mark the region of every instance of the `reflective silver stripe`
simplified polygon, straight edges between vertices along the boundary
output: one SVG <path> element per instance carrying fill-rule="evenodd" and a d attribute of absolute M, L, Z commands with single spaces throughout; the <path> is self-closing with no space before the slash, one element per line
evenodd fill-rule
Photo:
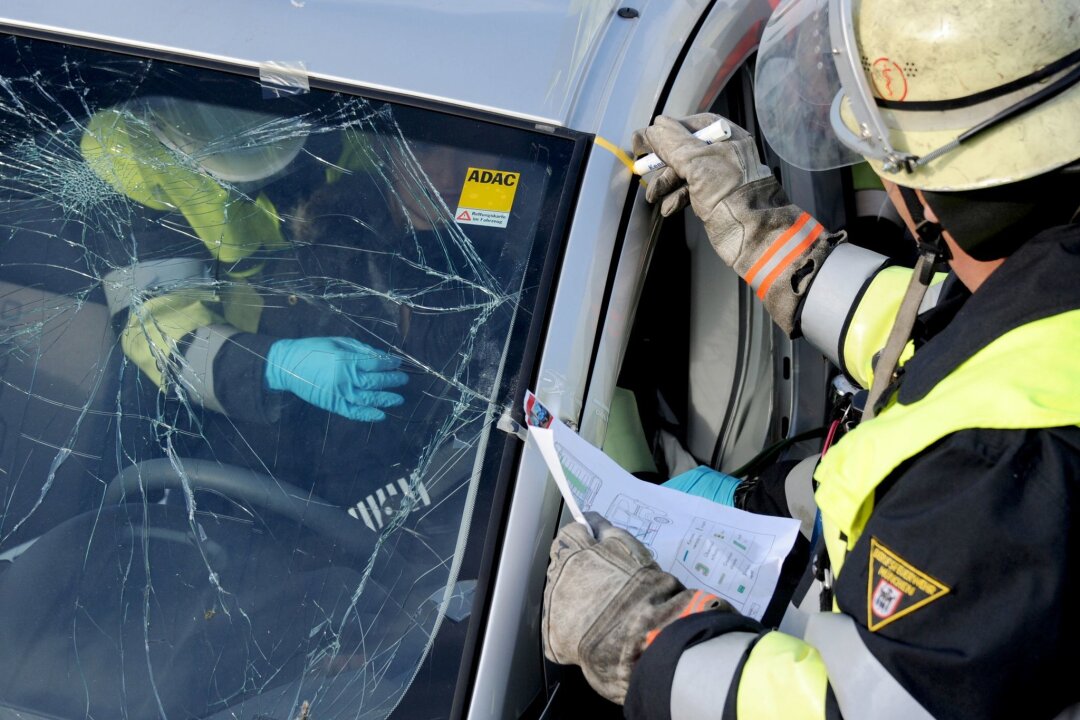
<path fill-rule="evenodd" d="M 131 306 L 133 294 L 156 290 L 166 290 L 176 287 L 190 287 L 209 283 L 208 266 L 204 261 L 193 258 L 172 258 L 160 260 L 141 261 L 133 265 L 110 271 L 103 279 L 103 286 L 110 315 L 115 315 Z"/>
<path fill-rule="evenodd" d="M 417 481 L 417 490 L 419 493 L 421 501 L 424 506 L 429 506 L 431 503 L 431 499 L 427 491 L 425 486 L 422 481 Z"/>
<path fill-rule="evenodd" d="M 811 285 L 800 318 L 800 326 L 805 338 L 836 365 L 840 368 L 840 350 L 843 340 L 841 336 L 846 322 L 863 287 L 883 266 L 888 257 L 848 243 L 841 243 L 830 252 Z"/>
<path fill-rule="evenodd" d="M 791 517 L 800 521 L 800 531 L 808 540 L 812 537 L 817 511 L 817 507 L 814 499 L 813 474 L 820 459 L 820 454 L 815 454 L 800 461 L 787 475 L 785 479 L 785 497 Z"/>
<path fill-rule="evenodd" d="M 818 613 L 820 592 L 814 592 L 814 586 L 805 595 L 803 602 L 810 609 L 804 610 L 789 603 L 777 629 L 783 633 L 800 639 L 805 637 L 806 627 L 811 616 Z M 820 583 L 816 579 L 812 582 L 820 589 Z"/>
<path fill-rule="evenodd" d="M 210 410 L 221 413 L 226 413 L 214 391 L 214 374 L 213 370 L 214 360 L 230 336 L 239 332 L 236 328 L 226 325 L 211 325 L 198 328 L 193 334 L 191 343 L 185 352 L 179 375 L 179 380 L 189 393 L 190 398 Z"/>
<path fill-rule="evenodd" d="M 903 221 L 896 208 L 884 190 L 868 189 L 863 189 L 855 192 L 855 207 L 857 216 L 885 219 L 903 228 Z"/>
<path fill-rule="evenodd" d="M 851 718 L 873 718 L 877 720 L 933 720 L 933 716 L 897 682 L 865 646 L 851 617 L 836 613 L 818 613 L 810 616 L 804 639 L 818 650 L 825 663 L 830 683 L 844 717 Z"/>
<path fill-rule="evenodd" d="M 703 718 L 720 717 L 736 670 L 750 643 L 758 636 L 754 633 L 742 632 L 731 632 L 696 645 L 684 651 L 678 660 L 671 690 L 671 720 L 699 720 Z"/>
<path fill-rule="evenodd" d="M 381 506 L 377 504 L 374 496 L 369 494 L 366 498 L 366 501 L 371 510 L 372 516 L 379 529 L 383 527 L 383 510 Z"/>
<path fill-rule="evenodd" d="M 773 253 L 767 262 L 760 266 L 756 267 L 751 277 L 746 278 L 756 292 L 772 271 L 783 264 L 792 251 L 809 236 L 819 228 L 819 223 L 807 213 L 803 213 L 791 227 L 795 227 L 802 223 L 794 233 L 784 241 L 783 238 L 792 228 L 786 229 L 770 247 L 768 251 Z M 783 242 L 777 247 L 776 242 Z"/>
<path fill-rule="evenodd" d="M 375 524 L 363 501 L 348 509 L 348 514 L 354 518 L 362 519 L 366 526 L 373 531 L 377 530 Z"/>

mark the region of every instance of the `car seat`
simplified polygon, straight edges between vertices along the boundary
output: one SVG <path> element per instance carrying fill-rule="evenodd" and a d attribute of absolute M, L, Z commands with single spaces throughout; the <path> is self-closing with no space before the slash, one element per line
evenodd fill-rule
<path fill-rule="evenodd" d="M 110 474 L 103 478 L 102 465 L 116 419 L 121 356 L 105 305 L 80 301 L 70 296 L 0 281 L 0 553 L 8 551 L 67 519 L 96 506 Z"/>

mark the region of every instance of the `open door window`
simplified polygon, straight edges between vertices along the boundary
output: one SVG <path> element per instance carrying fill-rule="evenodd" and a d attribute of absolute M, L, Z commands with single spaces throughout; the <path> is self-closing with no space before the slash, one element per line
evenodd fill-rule
<path fill-rule="evenodd" d="M 731 473 L 768 446 L 821 422 L 825 407 L 825 369 L 820 354 L 779 332 L 752 291 L 715 253 L 699 219 L 689 209 L 664 221 L 656 241 L 619 378 L 619 386 L 633 392 L 660 480 L 703 464 Z M 756 134 L 751 83 L 752 59 L 732 76 L 710 109 Z M 761 147 L 763 157 L 772 159 L 767 148 Z M 784 172 L 776 160 L 777 174 Z"/>

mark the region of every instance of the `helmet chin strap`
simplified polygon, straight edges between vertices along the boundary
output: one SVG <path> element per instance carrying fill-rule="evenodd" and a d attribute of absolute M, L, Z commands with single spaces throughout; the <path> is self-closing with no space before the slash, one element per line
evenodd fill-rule
<path fill-rule="evenodd" d="M 925 215 L 924 204 L 914 189 L 898 185 L 897 188 L 909 214 L 915 224 L 914 233 L 916 237 L 920 257 L 927 256 L 932 262 L 928 263 L 923 271 L 925 278 L 920 278 L 924 285 L 928 285 L 930 279 L 935 271 L 952 257 L 950 250 L 944 239 L 944 229 L 938 222 L 929 220 Z"/>
<path fill-rule="evenodd" d="M 952 256 L 944 240 L 942 226 L 926 218 L 922 203 L 913 189 L 898 186 L 904 202 L 916 226 L 915 233 L 918 244 L 919 256 L 884 348 L 880 352 L 874 367 L 874 375 L 861 421 L 872 419 L 877 413 L 878 405 L 887 390 L 897 379 L 897 369 L 900 357 L 908 342 L 923 299 L 937 268 Z"/>

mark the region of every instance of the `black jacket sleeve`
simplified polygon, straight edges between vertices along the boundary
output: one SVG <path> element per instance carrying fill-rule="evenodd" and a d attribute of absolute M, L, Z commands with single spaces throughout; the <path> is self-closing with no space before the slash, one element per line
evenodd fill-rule
<path fill-rule="evenodd" d="M 1072 677 L 1080 634 L 1072 602 L 1078 589 L 1078 533 L 1072 522 L 1080 474 L 1080 428 L 1043 430 L 966 430 L 950 436 L 897 470 L 879 490 L 874 511 L 861 538 L 845 560 L 835 588 L 840 609 L 855 619 L 866 647 L 909 692 L 937 718 L 1051 717 L 1080 698 L 1080 688 Z M 922 573 L 948 589 L 911 610 L 901 606 L 884 620 L 869 610 L 881 577 L 871 554 L 872 545 L 885 548 L 906 568 Z"/>
<path fill-rule="evenodd" d="M 214 359 L 214 393 L 229 417 L 238 420 L 268 423 L 275 422 L 280 416 L 283 394 L 270 391 L 264 381 L 267 352 L 276 338 L 260 334 L 238 333 L 228 340 Z"/>

